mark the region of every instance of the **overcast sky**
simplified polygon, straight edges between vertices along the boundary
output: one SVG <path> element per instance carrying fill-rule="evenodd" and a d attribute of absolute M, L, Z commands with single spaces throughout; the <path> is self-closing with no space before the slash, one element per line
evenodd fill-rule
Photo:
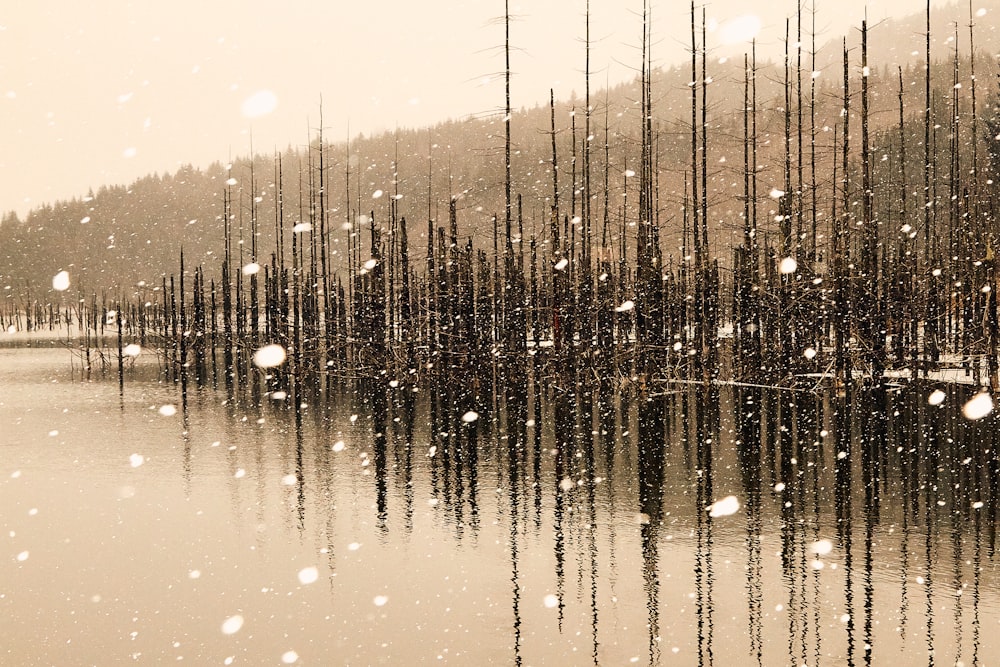
<path fill-rule="evenodd" d="M 257 152 L 306 142 L 309 127 L 317 125 L 321 95 L 327 136 L 336 139 L 400 127 L 417 127 L 494 110 L 503 102 L 502 0 L 294 0 L 288 3 L 258 0 L 174 0 L 170 2 L 53 0 L 49 2 L 5 2 L 0 19 L 0 211 L 24 212 L 44 202 L 84 195 L 89 187 L 128 182 L 150 172 L 168 172 L 187 162 L 199 167 L 249 152 L 251 131 Z M 583 91 L 584 0 L 512 0 L 513 106 L 530 106 L 547 99 L 550 86 L 560 98 Z M 591 0 L 593 89 L 630 78 L 639 62 L 641 1 Z M 785 17 L 795 14 L 794 0 L 715 0 L 707 6 L 714 54 L 744 52 L 749 29 L 759 26 L 762 49 L 781 50 Z M 666 65 L 682 60 L 689 33 L 686 7 L 676 0 L 657 0 L 653 4 L 654 61 Z M 817 27 L 825 40 L 860 24 L 865 8 L 864 0 L 825 0 L 817 9 Z M 921 11 L 923 0 L 869 1 L 869 20 Z"/>

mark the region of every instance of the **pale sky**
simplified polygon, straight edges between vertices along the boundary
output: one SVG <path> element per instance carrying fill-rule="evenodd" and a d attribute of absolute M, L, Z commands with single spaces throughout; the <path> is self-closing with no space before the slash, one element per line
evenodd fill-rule
<path fill-rule="evenodd" d="M 333 140 L 400 127 L 417 127 L 494 110 L 503 104 L 503 29 L 501 0 L 297 0 L 287 3 L 257 0 L 174 0 L 170 2 L 53 0 L 49 2 L 6 2 L 0 13 L 0 209 L 22 214 L 39 204 L 81 195 L 104 184 L 124 184 L 151 172 L 171 172 L 184 163 L 199 167 L 249 153 L 251 129 L 255 151 L 263 152 L 306 143 L 309 127 L 317 127 L 321 95 L 327 137 Z M 547 101 L 550 86 L 561 99 L 583 91 L 585 0 L 512 0 L 512 103 L 515 108 Z M 591 0 L 592 90 L 631 78 L 640 61 L 641 1 Z M 713 55 L 746 50 L 746 26 L 760 25 L 761 50 L 781 51 L 785 17 L 795 15 L 794 0 L 715 0 L 707 5 Z M 667 65 L 682 61 L 689 37 L 688 6 L 677 0 L 653 0 L 654 64 Z M 860 24 L 865 12 L 864 0 L 818 1 L 817 24 L 821 42 Z M 868 21 L 922 11 L 923 0 L 869 1 Z"/>

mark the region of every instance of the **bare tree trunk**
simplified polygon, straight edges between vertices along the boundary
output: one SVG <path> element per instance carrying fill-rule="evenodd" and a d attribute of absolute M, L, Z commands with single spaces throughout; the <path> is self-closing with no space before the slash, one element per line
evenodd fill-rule
<path fill-rule="evenodd" d="M 933 250 L 932 209 L 934 205 L 931 188 L 931 173 L 932 169 L 931 148 L 932 107 L 931 92 L 931 34 L 930 30 L 931 12 L 931 4 L 929 0 L 926 4 L 925 63 L 925 102 L 924 135 L 924 262 L 923 271 L 928 282 L 927 305 L 924 324 L 924 339 L 925 363 L 937 363 L 939 356 L 937 310 L 936 304 L 937 296 L 937 280 L 932 271 L 932 265 L 934 258 Z M 929 369 L 925 365 L 925 372 Z"/>

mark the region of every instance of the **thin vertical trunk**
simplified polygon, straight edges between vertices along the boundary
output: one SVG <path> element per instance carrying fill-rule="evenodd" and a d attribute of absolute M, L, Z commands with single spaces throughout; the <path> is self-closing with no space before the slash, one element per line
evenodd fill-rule
<path fill-rule="evenodd" d="M 793 256 L 792 237 L 792 215 L 791 204 L 793 197 L 791 178 L 791 96 L 789 38 L 790 22 L 786 19 L 785 47 L 784 58 L 784 107 L 783 111 L 784 129 L 783 140 L 784 160 L 783 193 L 779 199 L 779 208 L 781 244 L 780 252 L 783 258 Z"/>
<path fill-rule="evenodd" d="M 755 248 L 759 246 L 757 209 L 758 197 L 758 180 L 757 175 L 758 171 L 757 150 L 757 113 L 756 60 L 756 40 L 753 40 L 751 54 L 751 101 L 750 105 L 751 113 L 751 170 L 752 174 L 751 183 L 751 228 L 754 235 L 754 244 Z M 758 275 L 759 267 L 757 263 L 757 255 L 755 251 L 752 261 L 754 276 Z"/>
<path fill-rule="evenodd" d="M 793 244 L 793 218 L 792 203 L 796 197 L 793 191 L 791 164 L 792 157 L 791 140 L 791 99 L 792 87 L 790 77 L 790 21 L 786 19 L 783 90 L 784 94 L 784 107 L 783 111 L 784 129 L 783 140 L 784 162 L 782 193 L 778 197 L 780 248 L 781 262 L 795 257 L 795 248 Z M 796 327 L 796 318 L 792 310 L 792 305 L 795 301 L 795 275 L 782 269 L 779 281 L 778 306 L 781 323 L 777 331 L 782 368 L 789 369 L 793 360 L 792 348 L 794 331 Z"/>
<path fill-rule="evenodd" d="M 816 79 L 818 75 L 816 68 L 816 28 L 815 21 L 816 13 L 815 0 L 813 0 L 811 13 L 812 25 L 810 33 L 811 39 L 810 68 L 810 165 L 811 217 L 811 253 L 810 257 L 813 264 L 813 271 L 818 273 L 818 207 L 817 194 L 818 190 L 816 174 Z"/>
<path fill-rule="evenodd" d="M 250 188 L 251 192 L 250 205 L 251 229 L 251 252 L 250 261 L 253 267 L 250 277 L 250 298 L 251 340 L 254 347 L 259 346 L 259 293 L 258 274 L 259 266 L 257 261 L 258 218 L 257 195 L 255 173 L 255 157 L 253 151 L 251 138 L 250 173 Z"/>
<path fill-rule="evenodd" d="M 797 171 L 797 177 L 795 195 L 795 212 L 796 224 L 795 253 L 797 259 L 801 261 L 802 253 L 804 196 L 803 150 L 802 85 L 801 68 L 802 62 L 802 8 L 800 3 L 797 10 L 796 66 L 796 91 L 797 139 L 796 143 L 797 153 L 796 167 Z"/>
<path fill-rule="evenodd" d="M 931 220 L 932 206 L 930 180 L 931 174 L 931 120 L 932 116 L 930 70 L 931 65 L 930 54 L 930 22 L 931 18 L 930 9 L 930 0 L 927 0 L 926 9 L 925 62 L 925 106 L 924 129 L 924 223 L 924 254 L 925 270 L 929 270 L 931 259 L 931 241 L 932 237 Z"/>
<path fill-rule="evenodd" d="M 227 388 L 229 388 L 234 373 L 232 353 L 233 347 L 233 326 L 232 273 L 231 188 L 232 178 L 227 178 L 226 187 L 223 192 L 224 258 L 221 277 L 222 283 L 224 352 L 225 369 Z"/>
<path fill-rule="evenodd" d="M 848 273 L 850 265 L 850 240 L 848 234 L 850 219 L 850 183 L 848 175 L 850 151 L 850 96 L 848 55 L 845 39 L 843 47 L 843 115 L 844 121 L 842 151 L 842 193 L 843 209 L 839 215 L 834 214 L 835 235 L 834 244 L 834 272 L 836 315 L 835 320 L 835 365 L 838 382 L 842 385 L 850 382 L 852 372 L 848 347 L 851 311 L 849 277 Z"/>
<path fill-rule="evenodd" d="M 900 340 L 897 344 L 898 352 L 897 357 L 900 362 L 904 361 L 903 337 L 908 335 L 913 366 L 914 380 L 916 375 L 918 318 L 913 303 L 913 293 L 917 255 L 915 246 L 909 241 L 916 236 L 916 231 L 911 231 L 908 222 L 908 193 L 905 126 L 903 92 L 904 92 L 902 68 L 898 67 L 898 108 L 899 112 L 898 123 L 900 150 L 900 218 L 904 223 L 899 250 L 902 274 L 900 288 L 900 303 L 904 310 L 903 322 L 909 325 L 908 331 L 900 330 Z"/>
<path fill-rule="evenodd" d="M 706 10 L 703 4 L 702 9 L 701 74 L 701 172 L 701 229 L 702 268 L 705 274 L 702 285 L 703 291 L 701 299 L 702 308 L 701 317 L 704 322 L 701 326 L 701 337 L 698 355 L 698 364 L 703 370 L 703 379 L 708 379 L 708 374 L 714 370 L 715 344 L 717 337 L 717 321 L 718 315 L 715 310 L 715 281 L 710 267 L 708 231 L 709 222 L 708 215 L 707 172 L 707 139 L 708 135 L 707 112 L 707 88 L 709 81 L 707 73 L 707 31 Z"/>
<path fill-rule="evenodd" d="M 703 313 L 703 256 L 701 226 L 701 201 L 699 183 L 699 169 L 698 150 L 699 146 L 698 115 L 698 80 L 697 57 L 698 53 L 696 27 L 695 2 L 692 0 L 690 7 L 691 15 L 691 80 L 689 84 L 691 91 L 691 183 L 692 187 L 691 210 L 694 269 L 694 291 L 693 316 L 690 320 L 694 345 L 698 352 L 695 357 L 700 357 L 704 324 Z M 695 358 L 695 364 L 700 366 L 701 358 Z"/>
<path fill-rule="evenodd" d="M 863 199 L 862 222 L 864 251 L 861 262 L 862 278 L 867 287 L 862 287 L 863 302 L 858 304 L 862 318 L 862 331 L 870 352 L 869 359 L 873 382 L 877 384 L 881 381 L 884 365 L 885 334 L 881 321 L 881 301 L 876 292 L 881 283 L 879 268 L 879 244 L 878 223 L 875 219 L 872 176 L 869 123 L 869 86 L 870 72 L 867 56 L 867 21 L 862 21 L 862 61 L 861 106 L 862 140 L 861 150 Z"/>
<path fill-rule="evenodd" d="M 552 197 L 552 209 L 558 218 L 559 202 L 558 167 L 557 154 L 555 116 L 554 90 L 550 88 L 550 129 L 551 149 Z"/>
<path fill-rule="evenodd" d="M 511 101 L 510 86 L 511 78 L 510 55 L 510 25 L 509 0 L 505 0 L 505 41 L 504 45 L 505 63 L 505 115 L 504 119 L 505 133 L 505 227 L 509 239 L 510 234 L 512 213 L 511 158 Z"/>
<path fill-rule="evenodd" d="M 703 261 L 708 262 L 708 206 L 707 183 L 707 138 L 708 134 L 707 119 L 707 88 L 709 81 L 707 73 L 707 31 L 706 10 L 703 4 L 702 9 L 701 73 L 701 88 L 702 94 L 700 102 L 701 108 L 701 116 L 700 120 L 701 128 L 701 168 L 700 172 L 701 180 L 701 213 Z"/>
<path fill-rule="evenodd" d="M 938 345 L 937 298 L 937 276 L 933 274 L 932 266 L 935 259 L 933 251 L 933 241 L 935 237 L 933 226 L 935 202 L 932 195 L 931 184 L 932 164 L 931 141 L 932 113 L 931 82 L 931 1 L 927 0 L 926 7 L 925 58 L 925 106 L 924 129 L 924 269 L 925 279 L 929 281 L 924 332 L 926 362 L 937 362 L 939 355 Z"/>
<path fill-rule="evenodd" d="M 579 273 L 578 311 L 580 338 L 585 350 L 590 347 L 593 336 L 592 305 L 592 217 L 591 186 L 591 145 L 592 141 L 590 85 L 590 0 L 586 0 L 585 23 L 585 115 L 583 147 L 583 189 L 581 206 L 582 228 L 582 239 L 581 265 Z"/>

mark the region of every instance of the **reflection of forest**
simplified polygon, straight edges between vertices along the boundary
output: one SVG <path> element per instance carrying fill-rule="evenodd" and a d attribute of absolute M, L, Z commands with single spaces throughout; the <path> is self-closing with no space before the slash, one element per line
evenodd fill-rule
<path fill-rule="evenodd" d="M 998 483 L 996 416 L 968 422 L 960 413 L 970 388 L 950 387 L 939 407 L 927 404 L 932 386 L 826 395 L 745 387 L 680 385 L 677 392 L 629 393 L 584 373 L 573 383 L 541 383 L 537 368 L 505 368 L 496 389 L 451 381 L 417 386 L 383 377 L 321 395 L 308 391 L 293 400 L 192 385 L 169 417 L 157 407 L 179 398 L 174 387 L 148 382 L 85 382 L 50 381 L 69 376 L 65 350 L 6 351 L 0 376 L 8 390 L 0 414 L 14 416 L 4 450 L 22 474 L 0 485 L 5 507 L 41 507 L 37 517 L 15 510 L 9 520 L 35 571 L 13 560 L 0 568 L 16 582 L 35 573 L 37 590 L 99 589 L 114 619 L 153 609 L 146 633 L 170 632 L 161 618 L 208 620 L 213 627 L 237 611 L 248 619 L 274 618 L 275 645 L 286 651 L 284 617 L 307 626 L 318 656 L 335 649 L 355 663 L 371 662 L 372 646 L 391 645 L 386 660 L 403 664 L 426 663 L 448 646 L 468 665 L 497 661 L 530 664 L 735 664 L 849 664 L 870 657 L 872 664 L 924 664 L 931 649 L 937 664 L 995 664 L 1000 656 L 998 635 L 990 630 L 1000 604 L 995 566 Z M 65 629 L 27 613 L 33 599 L 12 588 L 14 626 L 26 634 L 24 617 L 53 638 Z M 196 568 L 206 588 L 162 597 Z M 117 572 L 145 582 L 146 598 L 126 597 Z M 113 578 L 76 557 L 89 552 L 115 564 Z M 389 598 L 384 617 L 366 615 L 375 596 Z M 73 644 L 103 651 L 106 640 L 76 635 Z M 301 587 L 296 572 L 315 567 L 318 585 Z M 85 608 L 69 600 L 54 607 L 79 613 Z"/>
<path fill-rule="evenodd" d="M 752 656 L 758 664 L 773 664 L 782 655 L 798 664 L 813 664 L 822 656 L 872 657 L 876 664 L 893 656 L 956 656 L 974 665 L 999 649 L 983 653 L 981 597 L 993 588 L 999 471 L 994 417 L 971 423 L 960 415 L 965 389 L 953 387 L 941 406 L 928 406 L 924 389 L 852 392 L 844 396 L 730 387 L 688 388 L 651 396 L 587 382 L 551 388 L 540 395 L 533 374 L 525 371 L 484 407 L 457 385 L 419 393 L 368 384 L 358 398 L 332 398 L 326 411 L 305 412 L 296 447 L 306 450 L 301 489 L 312 495 L 354 473 L 357 460 L 331 456 L 324 444 L 341 437 L 364 451 L 363 472 L 373 480 L 352 479 L 360 498 L 373 491 L 372 512 L 385 539 L 402 539 L 430 505 L 435 531 L 449 548 L 504 549 L 489 562 L 507 562 L 515 655 L 529 659 L 547 631 L 558 636 L 585 625 L 593 661 L 602 662 L 623 651 L 623 617 L 635 633 L 640 598 L 648 663 L 666 662 L 675 647 L 702 665 L 735 655 Z M 736 515 L 710 517 L 707 506 L 730 494 L 740 501 Z M 549 591 L 552 616 L 538 626 L 535 592 L 541 584 Z M 305 498 L 302 512 L 324 516 L 324 505 Z M 354 511 L 368 512 L 360 500 Z"/>

